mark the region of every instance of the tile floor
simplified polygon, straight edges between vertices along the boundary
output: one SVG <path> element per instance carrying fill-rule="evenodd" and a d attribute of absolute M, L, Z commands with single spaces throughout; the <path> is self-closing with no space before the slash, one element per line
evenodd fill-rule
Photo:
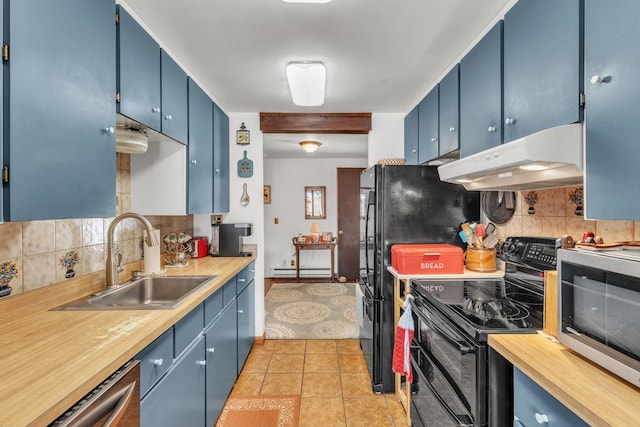
<path fill-rule="evenodd" d="M 300 415 L 300 427 L 378 427 L 406 427 L 404 410 L 393 394 L 376 395 L 371 390 L 369 373 L 358 340 L 268 340 L 262 345 L 258 344 L 254 346 L 232 391 L 232 395 L 301 394 Z"/>

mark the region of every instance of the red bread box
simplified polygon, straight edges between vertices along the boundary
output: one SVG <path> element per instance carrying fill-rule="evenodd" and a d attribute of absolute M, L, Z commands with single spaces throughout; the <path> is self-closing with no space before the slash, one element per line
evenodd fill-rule
<path fill-rule="evenodd" d="M 463 274 L 464 270 L 464 261 L 463 250 L 456 246 L 448 244 L 398 244 L 391 247 L 391 259 L 393 268 L 400 274 L 416 274 L 420 275 L 431 274 Z"/>

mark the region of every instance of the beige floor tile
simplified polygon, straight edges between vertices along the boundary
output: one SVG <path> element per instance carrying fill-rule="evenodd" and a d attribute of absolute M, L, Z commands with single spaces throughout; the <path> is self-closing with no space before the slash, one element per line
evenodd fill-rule
<path fill-rule="evenodd" d="M 339 367 L 338 358 L 337 354 L 311 354 L 307 353 L 305 357 L 304 370 L 305 373 L 312 372 L 318 373 L 323 372 L 325 373 L 330 372 L 339 373 Z"/>
<path fill-rule="evenodd" d="M 255 395 L 259 395 L 266 374 L 244 374 L 244 373 L 239 376 L 232 390 L 231 394 L 234 395 L 250 396 Z"/>
<path fill-rule="evenodd" d="M 303 377 L 302 392 L 302 396 L 307 397 L 342 397 L 342 392 L 340 375 L 336 374 L 327 374 L 305 373 Z"/>
<path fill-rule="evenodd" d="M 242 369 L 241 373 L 245 373 L 249 374 L 256 373 L 266 373 L 270 362 L 271 356 L 270 354 L 261 354 L 252 352 L 249 355 Z"/>
<path fill-rule="evenodd" d="M 252 346 L 251 353 L 256 354 L 269 354 L 273 353 L 274 349 L 275 349 L 276 341 L 272 340 L 266 340 L 261 344 L 255 344 Z"/>
<path fill-rule="evenodd" d="M 341 373 L 348 373 L 365 372 L 369 372 L 363 354 L 339 354 L 339 359 L 340 369 Z"/>
<path fill-rule="evenodd" d="M 302 384 L 302 374 L 266 374 L 260 393 L 262 395 L 271 395 L 294 394 L 301 394 Z"/>
<path fill-rule="evenodd" d="M 343 395 L 345 396 L 375 396 L 375 395 L 372 389 L 370 377 L 368 373 L 342 373 L 341 375 Z"/>
<path fill-rule="evenodd" d="M 394 425 L 386 400 L 384 396 L 375 396 L 371 397 L 352 397 L 344 398 L 345 414 L 347 425 L 349 427 L 393 427 Z"/>
<path fill-rule="evenodd" d="M 300 410 L 299 427 L 342 427 L 346 426 L 344 407 L 343 402 L 341 398 L 328 397 L 301 397 Z"/>
<path fill-rule="evenodd" d="M 304 368 L 305 354 L 282 354 L 274 353 L 271 357 L 267 372 L 270 373 L 302 373 Z"/>
<path fill-rule="evenodd" d="M 407 415 L 403 405 L 398 400 L 394 393 L 389 393 L 384 395 L 385 397 L 392 417 L 397 427 L 408 427 L 407 419 Z"/>
<path fill-rule="evenodd" d="M 306 354 L 333 354 L 337 353 L 337 346 L 335 340 L 307 340 L 306 345 Z"/>
<path fill-rule="evenodd" d="M 347 354 L 362 354 L 362 349 L 361 351 L 359 340 L 352 339 L 354 340 L 336 340 L 337 347 L 338 353 Z"/>
<path fill-rule="evenodd" d="M 277 340 L 275 346 L 274 352 L 281 354 L 305 354 L 306 340 Z"/>

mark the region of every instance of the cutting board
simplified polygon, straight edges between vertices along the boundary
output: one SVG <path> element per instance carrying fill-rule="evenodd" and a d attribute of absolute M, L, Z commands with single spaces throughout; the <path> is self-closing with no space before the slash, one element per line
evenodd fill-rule
<path fill-rule="evenodd" d="M 237 165 L 238 173 L 238 177 L 248 178 L 253 176 L 253 161 L 247 157 L 247 152 L 248 151 L 244 150 L 244 157 L 239 160 Z"/>

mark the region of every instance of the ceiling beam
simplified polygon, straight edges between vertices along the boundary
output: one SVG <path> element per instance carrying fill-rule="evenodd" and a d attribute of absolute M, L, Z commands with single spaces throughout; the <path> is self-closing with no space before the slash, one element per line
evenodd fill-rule
<path fill-rule="evenodd" d="M 371 129 L 371 113 L 260 113 L 260 130 L 264 133 L 294 133 L 337 134 L 368 134 Z"/>

